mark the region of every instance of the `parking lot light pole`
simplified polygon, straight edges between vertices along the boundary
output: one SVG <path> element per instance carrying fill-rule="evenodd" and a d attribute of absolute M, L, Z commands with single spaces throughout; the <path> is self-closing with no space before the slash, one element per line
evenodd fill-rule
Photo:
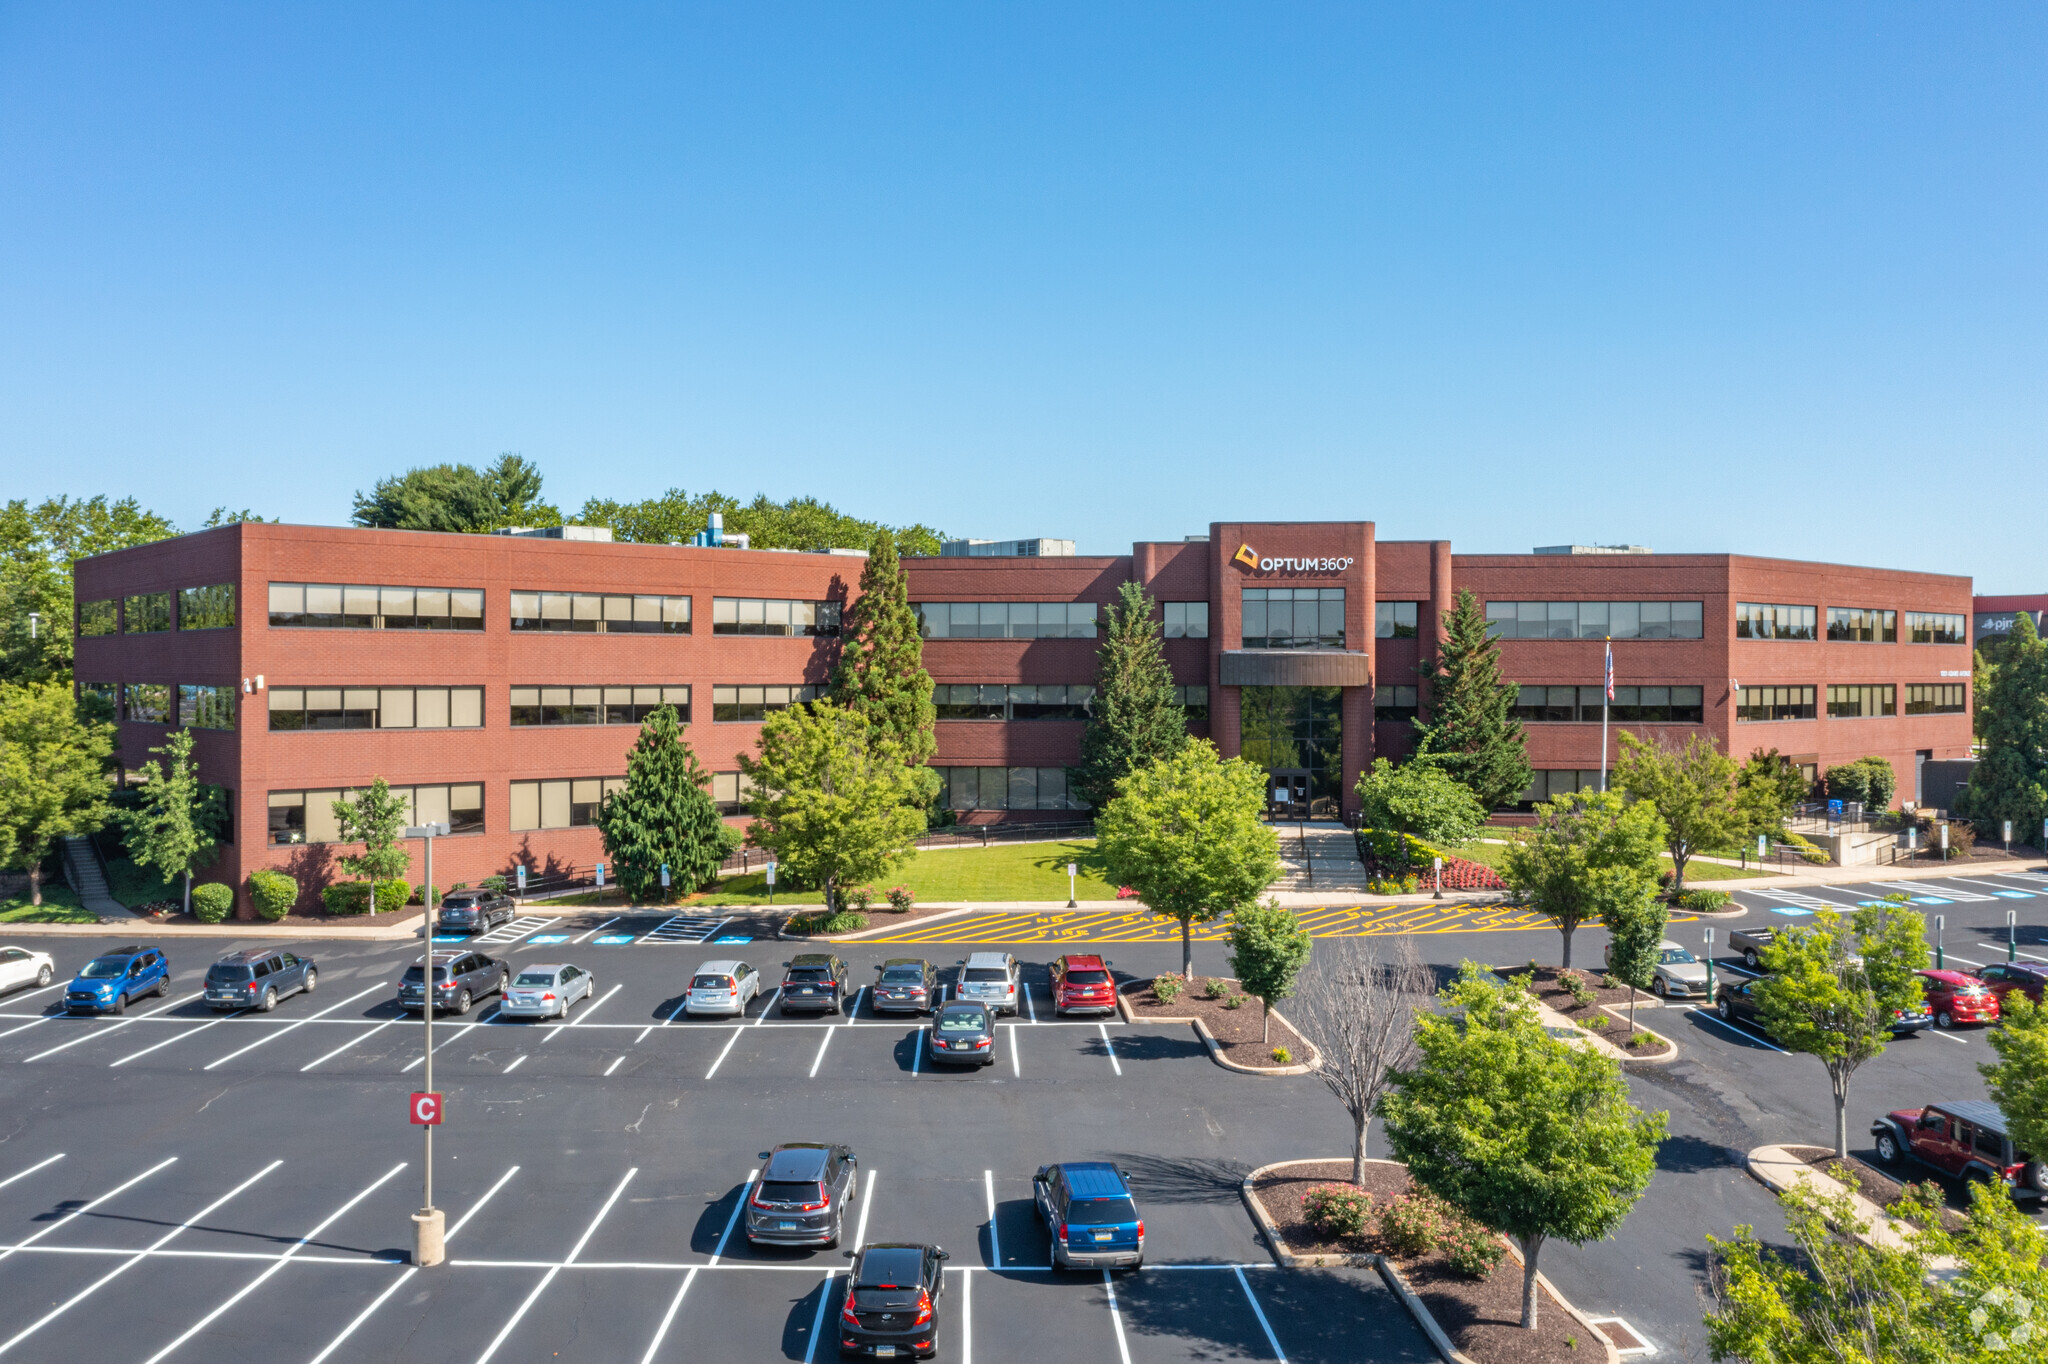
<path fill-rule="evenodd" d="M 434 1005 L 434 942 L 437 925 L 438 892 L 434 882 L 433 857 L 435 837 L 448 835 L 450 826 L 445 822 L 405 828 L 402 836 L 425 841 L 424 939 L 423 1000 L 424 1092 L 434 1094 L 432 1025 Z M 433 1205 L 432 1168 L 434 1122 L 424 1124 L 423 1199 L 421 1210 L 414 1215 L 414 1265 L 424 1268 L 438 1264 L 445 1258 L 445 1214 Z"/>
<path fill-rule="evenodd" d="M 1945 954 L 1943 940 L 1945 925 L 1945 915 L 1937 914 L 1935 918 L 1936 939 L 1935 950 L 1935 966 L 1937 970 L 1945 969 Z"/>
<path fill-rule="evenodd" d="M 2006 915 L 2008 934 L 2008 963 L 2016 963 L 2016 911 L 2008 910 Z"/>
<path fill-rule="evenodd" d="M 1704 930 L 1706 985 L 1706 997 L 1710 1007 L 1715 1001 L 1714 968 L 1714 955 L 1715 929 L 1708 925 Z"/>
<path fill-rule="evenodd" d="M 1066 867 L 1070 882 L 1070 897 L 1066 907 L 1070 909 L 1077 908 L 1077 901 L 1075 892 L 1076 884 L 1077 863 L 1069 862 Z"/>

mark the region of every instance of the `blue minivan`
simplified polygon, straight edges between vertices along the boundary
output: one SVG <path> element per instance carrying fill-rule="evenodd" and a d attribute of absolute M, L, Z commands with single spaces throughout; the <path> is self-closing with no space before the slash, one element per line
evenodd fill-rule
<path fill-rule="evenodd" d="M 154 947 L 130 945 L 112 949 L 92 959 L 67 986 L 64 999 L 66 1011 L 122 1014 L 130 1001 L 148 995 L 167 996 L 170 989 L 170 968 L 163 950 Z"/>
<path fill-rule="evenodd" d="M 1125 1172 L 1106 1162 L 1078 1162 L 1042 1167 L 1034 1177 L 1035 1200 L 1051 1236 L 1053 1267 L 1125 1267 L 1135 1270 L 1142 1266 L 1144 1231 Z"/>

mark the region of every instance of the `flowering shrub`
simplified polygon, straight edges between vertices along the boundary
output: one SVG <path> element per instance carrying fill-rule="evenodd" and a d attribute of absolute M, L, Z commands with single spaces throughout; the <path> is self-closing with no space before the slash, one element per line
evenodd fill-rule
<path fill-rule="evenodd" d="M 1137 893 L 1133 887 L 1127 885 L 1119 887 L 1116 893 L 1116 899 L 1121 900 L 1137 898 Z"/>
<path fill-rule="evenodd" d="M 875 893 L 872 887 L 860 886 L 843 891 L 840 897 L 843 907 L 847 910 L 857 913 L 865 912 L 873 902 Z"/>
<path fill-rule="evenodd" d="M 1420 890 L 1421 878 L 1412 873 L 1403 875 L 1375 875 L 1369 879 L 1369 890 L 1373 893 L 1387 895 L 1412 894 Z"/>
<path fill-rule="evenodd" d="M 1379 1214 L 1379 1235 L 1389 1250 L 1398 1255 L 1414 1256 L 1426 1253 L 1439 1245 L 1448 1229 L 1449 1220 L 1448 1209 L 1438 1200 L 1425 1192 L 1395 1196 L 1382 1207 Z"/>
<path fill-rule="evenodd" d="M 1213 1000 L 1220 1000 L 1226 998 L 1230 992 L 1229 985 L 1222 980 L 1215 978 L 1209 978 L 1204 987 L 1204 993 L 1207 998 Z"/>
<path fill-rule="evenodd" d="M 1291 1063 L 1291 1052 L 1285 1046 L 1273 1048 L 1271 1054 L 1274 1061 L 1279 1064 L 1284 1065 Z"/>
<path fill-rule="evenodd" d="M 1327 1184 L 1312 1187 L 1301 1195 L 1305 1221 L 1324 1239 L 1334 1241 L 1357 1241 L 1365 1235 L 1374 1201 L 1372 1195 L 1349 1185 Z"/>
<path fill-rule="evenodd" d="M 914 897 L 911 890 L 904 886 L 889 887 L 886 893 L 887 901 L 892 910 L 899 912 L 908 912 L 914 906 Z"/>
<path fill-rule="evenodd" d="M 1447 1227 L 1440 1244 L 1454 1270 L 1470 1278 L 1482 1280 L 1487 1278 L 1506 1256 L 1506 1246 L 1498 1235 L 1467 1219 L 1453 1218 Z"/>

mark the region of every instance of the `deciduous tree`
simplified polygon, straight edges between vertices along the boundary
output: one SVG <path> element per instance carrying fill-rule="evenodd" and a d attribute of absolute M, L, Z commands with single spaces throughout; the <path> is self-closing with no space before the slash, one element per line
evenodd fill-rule
<path fill-rule="evenodd" d="M 1418 756 L 1433 756 L 1489 810 L 1513 803 L 1528 787 L 1534 775 L 1526 755 L 1526 734 L 1512 713 L 1518 686 L 1502 679 L 1497 644 L 1488 631 L 1482 608 L 1470 590 L 1459 590 L 1453 609 L 1443 615 L 1445 636 L 1437 659 L 1425 658 L 1418 668 L 1427 694 L 1427 714 L 1416 722 Z"/>
<path fill-rule="evenodd" d="M 674 708 L 663 704 L 644 721 L 633 749 L 628 753 L 625 785 L 604 797 L 597 814 L 598 826 L 619 882 L 629 900 L 667 899 L 675 888 L 686 893 L 710 881 L 742 836 L 724 823 L 706 789 L 710 779 L 687 742 Z M 671 887 L 663 889 L 660 874 L 664 865 L 670 869 Z"/>
<path fill-rule="evenodd" d="M 1293 911 L 1273 904 L 1242 908 L 1233 915 L 1229 931 L 1230 963 L 1242 990 L 1262 1000 L 1262 1040 L 1269 1042 L 1272 1003 L 1293 994 L 1298 978 L 1311 953 L 1312 942 Z"/>
<path fill-rule="evenodd" d="M 1380 757 L 1356 784 L 1364 827 L 1407 833 L 1432 845 L 1461 844 L 1477 837 L 1487 811 L 1467 787 L 1455 779 L 1433 758 L 1417 758 L 1398 766 Z"/>
<path fill-rule="evenodd" d="M 1184 978 L 1192 977 L 1191 926 L 1252 906 L 1280 874 L 1277 836 L 1262 820 L 1267 779 L 1263 770 L 1241 759 L 1221 760 L 1208 741 L 1187 741 L 1175 752 L 1127 774 L 1097 818 L 1098 851 L 1112 881 L 1131 886 L 1149 910 L 1180 922 Z"/>
<path fill-rule="evenodd" d="M 1736 773 L 1735 808 L 1740 833 L 1746 844 L 1760 835 L 1776 838 L 1799 802 L 1808 796 L 1808 784 L 1797 766 L 1773 748 L 1767 751 L 1758 747 Z"/>
<path fill-rule="evenodd" d="M 1977 1066 L 2005 1118 L 2015 1146 L 2036 1156 L 2035 1173 L 2048 1172 L 2048 1007 L 2033 1004 L 2025 994 L 2015 990 L 2004 997 L 2000 1022 L 1986 1036 L 1998 1059 L 1994 1062 Z"/>
<path fill-rule="evenodd" d="M 1538 823 L 1530 840 L 1510 848 L 1503 867 L 1503 879 L 1538 912 L 1554 920 L 1563 938 L 1561 966 L 1571 967 L 1573 935 L 1577 927 L 1598 915 L 1601 905 L 1633 885 L 1654 884 L 1658 853 L 1664 841 L 1662 822 L 1653 805 L 1627 801 L 1618 793 L 1587 790 L 1536 806 Z M 1621 885 L 1604 884 L 1618 878 Z"/>
<path fill-rule="evenodd" d="M 1189 742 L 1184 709 L 1175 700 L 1173 679 L 1164 657 L 1161 629 L 1153 614 L 1154 602 L 1139 583 L 1125 582 L 1119 586 L 1119 598 L 1106 612 L 1103 640 L 1097 652 L 1095 692 L 1082 737 L 1080 766 L 1069 770 L 1069 789 L 1098 811 L 1104 809 L 1116 794 L 1118 783 L 1131 773 L 1178 752 Z"/>
<path fill-rule="evenodd" d="M 74 593 L 72 567 L 77 559 L 160 540 L 178 533 L 167 519 L 142 509 L 133 497 L 111 502 L 101 495 L 85 499 L 54 498 L 32 507 L 24 500 L 13 500 L 0 507 L 0 682 L 69 681 L 72 667 Z"/>
<path fill-rule="evenodd" d="M 827 700 L 773 712 L 762 726 L 758 758 L 742 754 L 738 762 L 755 790 L 750 807 L 756 821 L 747 835 L 752 843 L 773 853 L 796 881 L 823 889 L 828 914 L 838 907 L 844 888 L 877 878 L 913 852 L 913 841 L 925 828 L 924 816 L 912 802 L 916 793 L 913 776 L 895 745 L 862 716 Z"/>
<path fill-rule="evenodd" d="M 1413 1064 L 1416 1014 L 1432 1004 L 1433 977 L 1420 961 L 1411 935 L 1390 938 L 1375 936 L 1331 940 L 1320 969 L 1310 973 L 1301 986 L 1296 1022 L 1318 1051 L 1317 1072 L 1354 1121 L 1353 1182 L 1364 1183 L 1370 1121 L 1389 1085 L 1389 1076 Z"/>
<path fill-rule="evenodd" d="M 136 808 L 117 812 L 129 856 L 137 865 L 156 868 L 163 877 L 182 877 L 184 910 L 190 913 L 192 872 L 211 864 L 218 850 L 214 831 L 220 825 L 223 801 L 221 789 L 199 783 L 193 755 L 194 739 L 189 728 L 169 732 L 165 744 L 148 750 L 163 761 L 143 764 L 148 776 Z"/>
<path fill-rule="evenodd" d="M 901 555 L 932 557 L 940 554 L 943 533 L 920 524 L 891 528 L 841 512 L 832 505 L 811 497 L 794 497 L 778 504 L 761 493 L 747 504 L 717 490 L 695 495 L 674 487 L 659 496 L 632 502 L 589 498 L 575 518 L 579 524 L 610 526 L 616 540 L 655 544 L 685 544 L 708 526 L 711 512 L 722 514 L 727 531 L 747 533 L 751 548 L 817 551 L 834 548 L 855 549 L 868 547 L 878 532 L 888 532 Z"/>
<path fill-rule="evenodd" d="M 1667 906 L 1653 894 L 1653 886 L 1635 877 L 1597 876 L 1596 889 L 1604 901 L 1598 905 L 1599 918 L 1609 934 L 1607 973 L 1630 987 L 1629 1025 L 1631 1038 L 1635 1031 L 1636 991 L 1652 987 L 1668 920 Z"/>
<path fill-rule="evenodd" d="M 374 908 L 375 883 L 404 877 L 412 857 L 402 842 L 409 812 L 408 800 L 393 793 L 385 779 L 378 776 L 371 786 L 332 802 L 342 841 L 363 843 L 363 852 L 338 856 L 337 863 L 344 870 L 371 883 L 371 904 Z"/>
<path fill-rule="evenodd" d="M 1521 1326 L 1534 1329 L 1538 1321 L 1537 1276 L 1541 1250 L 1549 1238 L 1582 1245 L 1613 1233 L 1651 1181 L 1667 1115 L 1644 1113 L 1633 1105 L 1617 1060 L 1551 1037 L 1540 1021 L 1534 1000 L 1521 986 L 1491 984 L 1479 968 L 1467 962 L 1459 978 L 1439 996 L 1461 1019 L 1430 1012 L 1417 1020 L 1418 1063 L 1396 1073 L 1381 1108 L 1389 1140 L 1416 1182 L 1480 1224 L 1507 1235 L 1520 1245 L 1524 1266 Z"/>
<path fill-rule="evenodd" d="M 1730 846 L 1739 838 L 1742 826 L 1735 807 L 1735 763 L 1704 735 L 1693 733 L 1681 745 L 1663 737 L 1648 741 L 1624 730 L 1619 737 L 1621 753 L 1613 774 L 1615 783 L 1628 797 L 1651 805 L 1663 821 L 1665 846 L 1674 863 L 1674 889 L 1683 890 L 1685 869 L 1691 857 L 1703 850 Z"/>
<path fill-rule="evenodd" d="M 416 469 L 378 481 L 370 494 L 356 494 L 352 519 L 357 526 L 450 532 L 483 533 L 515 526 L 540 527 L 561 525 L 560 510 L 541 500 L 543 478 L 535 464 L 509 451 L 483 471 L 466 464 L 445 464 Z"/>
<path fill-rule="evenodd" d="M 113 749 L 112 726 L 80 721 L 69 685 L 54 681 L 15 686 L 0 684 L 0 866 L 21 866 L 29 876 L 30 905 L 42 905 L 42 864 L 58 839 L 89 834 L 101 828 L 108 816 L 107 766 Z"/>

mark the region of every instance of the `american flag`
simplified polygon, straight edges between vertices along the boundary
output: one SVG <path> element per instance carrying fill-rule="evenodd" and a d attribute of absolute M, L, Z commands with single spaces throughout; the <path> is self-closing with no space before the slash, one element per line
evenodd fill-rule
<path fill-rule="evenodd" d="M 1605 660 L 1605 677 L 1604 682 L 1606 699 L 1610 702 L 1614 699 L 1615 693 L 1614 665 L 1611 642 L 1606 645 Z"/>

